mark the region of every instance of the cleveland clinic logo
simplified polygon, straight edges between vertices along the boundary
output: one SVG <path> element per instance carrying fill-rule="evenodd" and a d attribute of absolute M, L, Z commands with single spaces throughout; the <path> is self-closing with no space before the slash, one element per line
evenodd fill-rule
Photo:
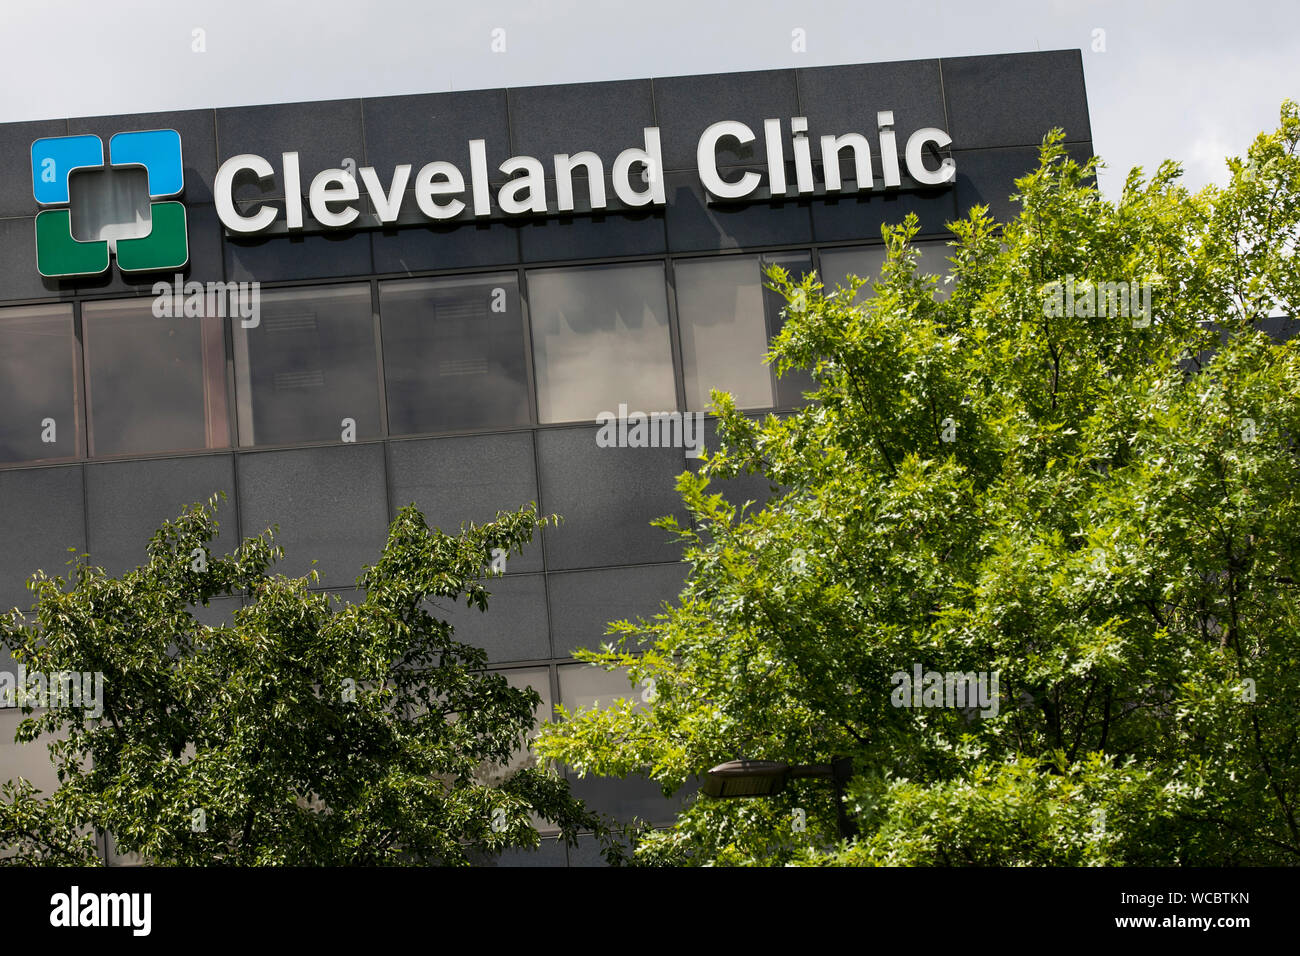
<path fill-rule="evenodd" d="M 188 261 L 186 212 L 182 202 L 166 200 L 183 192 L 184 182 L 180 134 L 172 129 L 117 133 L 109 139 L 106 164 L 103 140 L 92 134 L 38 139 L 31 147 L 33 195 L 42 207 L 35 221 L 38 272 L 49 279 L 103 274 L 115 255 L 120 270 L 130 273 L 182 268 Z M 126 222 L 112 203 L 131 187 L 130 179 L 123 180 L 126 190 L 114 182 L 93 197 L 80 195 L 80 190 L 93 188 L 86 180 L 91 173 L 127 174 L 143 169 L 149 201 L 143 209 L 134 211 Z M 86 223 L 74 223 L 74 210 L 97 221 L 107 219 L 95 236 L 79 235 L 74 226 L 87 227 Z M 101 200 L 93 215 L 85 210 L 95 207 L 95 200 Z M 84 206 L 78 206 L 77 199 L 90 198 Z"/>

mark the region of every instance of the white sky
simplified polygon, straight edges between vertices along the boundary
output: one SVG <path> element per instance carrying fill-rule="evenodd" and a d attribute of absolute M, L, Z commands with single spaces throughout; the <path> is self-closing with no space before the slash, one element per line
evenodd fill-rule
<path fill-rule="evenodd" d="M 1107 194 L 1115 194 L 1133 164 L 1152 169 L 1164 157 L 1183 161 L 1191 187 L 1224 179 L 1224 156 L 1242 154 L 1256 132 L 1275 127 L 1281 100 L 1300 97 L 1300 4 L 1293 0 L 1079 2 L 1072 0 L 914 0 L 898 4 L 869 0 L 669 0 L 592 2 L 588 0 L 460 0 L 0 0 L 0 122 L 92 115 L 557 83 L 1069 48 L 1082 49 L 1095 148 L 1110 168 L 1101 178 Z M 490 51 L 492 29 L 505 29 L 506 53 Z M 791 30 L 806 30 L 807 52 L 791 51 Z M 192 52 L 194 29 L 205 30 L 206 53 Z M 1092 50 L 1095 29 L 1105 30 L 1105 53 Z"/>

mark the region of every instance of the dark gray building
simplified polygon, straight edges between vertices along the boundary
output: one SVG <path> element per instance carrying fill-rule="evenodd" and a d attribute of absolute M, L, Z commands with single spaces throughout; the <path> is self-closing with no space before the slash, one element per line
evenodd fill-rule
<path fill-rule="evenodd" d="M 728 390 L 756 414 L 799 402 L 798 382 L 777 381 L 760 359 L 782 316 L 760 281 L 765 262 L 818 271 L 825 282 L 874 273 L 883 257 L 880 226 L 918 215 L 927 266 L 942 271 L 945 224 L 982 202 L 1000 219 L 1012 213 L 1013 180 L 1034 166 L 1044 132 L 1060 125 L 1077 160 L 1091 155 L 1091 130 L 1078 50 L 15 123 L 0 132 L 0 468 L 0 606 L 27 605 L 23 581 L 37 568 L 62 574 L 72 546 L 115 573 L 141 562 L 149 533 L 184 505 L 224 490 L 222 546 L 278 523 L 290 575 L 319 560 L 322 588 L 348 595 L 361 566 L 376 557 L 395 509 L 412 501 L 445 530 L 533 501 L 566 519 L 506 567 L 487 616 L 455 609 L 452 623 L 514 679 L 572 707 L 631 692 L 626 682 L 569 660 L 572 648 L 600 644 L 607 621 L 652 612 L 677 595 L 686 568 L 653 517 L 681 512 L 673 478 L 696 464 L 682 447 L 601 447 L 596 440 L 601 412 L 702 412 L 711 386 Z M 675 806 L 647 782 L 586 780 L 574 788 L 602 811 L 665 822 Z M 185 315 L 196 282 L 205 303 L 258 282 L 257 314 Z M 35 772 L 44 759 L 11 744 L 16 711 L 0 709 L 0 778 Z M 568 852 L 553 841 L 513 862 L 591 863 L 593 851 Z M 764 482 L 734 482 L 735 497 L 766 498 Z M 224 620 L 238 599 L 201 613 Z M 169 130 L 179 134 L 119 138 L 115 134 Z"/>

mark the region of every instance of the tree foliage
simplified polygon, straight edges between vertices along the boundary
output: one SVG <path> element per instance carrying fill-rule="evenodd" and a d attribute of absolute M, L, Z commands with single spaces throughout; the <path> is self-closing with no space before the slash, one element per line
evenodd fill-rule
<path fill-rule="evenodd" d="M 1018 216 L 999 225 L 979 206 L 953 224 L 947 296 L 916 270 L 915 219 L 883 231 L 889 254 L 873 296 L 854 305 L 860 279 L 845 291 L 774 270 L 772 281 L 790 303 L 770 356 L 780 370 L 809 369 L 817 387 L 797 413 L 752 420 L 716 391 L 720 443 L 701 471 L 677 480 L 691 523 L 659 522 L 683 541 L 691 572 L 678 602 L 656 617 L 613 625 L 614 643 L 583 657 L 655 684 L 653 701 L 576 714 L 542 731 L 538 751 L 599 775 L 647 771 L 671 793 L 714 764 L 737 757 L 805 763 L 848 754 L 856 768 L 846 805 L 860 832 L 852 842 L 839 839 L 829 785 L 801 779 L 771 799 L 693 800 L 671 828 L 641 834 L 635 859 L 656 864 L 1294 864 L 1300 861 L 1300 615 L 1300 341 L 1269 334 L 1270 314 L 1296 315 L 1300 286 L 1295 250 L 1300 217 L 1300 111 L 1284 103 L 1279 130 L 1258 136 L 1245 160 L 1230 160 L 1230 183 L 1193 194 L 1179 184 L 1180 166 L 1167 161 L 1150 177 L 1134 169 L 1115 203 L 1098 193 L 1095 162 L 1072 162 L 1057 132 L 1044 139 L 1037 169 L 1017 182 Z M 894 706 L 894 674 L 924 671 L 998 673 L 1001 699 L 995 716 L 965 708 Z M 1109 308 L 1051 307 L 1064 286 L 1079 296 L 1108 282 L 1150 284 L 1151 320 Z M 761 509 L 731 504 L 709 481 L 757 472 L 782 490 Z"/>
<path fill-rule="evenodd" d="M 570 844 L 581 829 L 609 837 L 605 824 L 575 800 L 554 770 L 516 756 L 533 727 L 539 695 L 486 670 L 486 652 L 454 640 L 452 627 L 429 612 L 443 598 L 487 610 L 490 584 L 485 566 L 495 551 L 517 552 L 546 521 L 530 506 L 454 536 L 430 529 L 413 505 L 397 514 L 380 558 L 357 580 L 364 597 L 349 605 L 308 589 L 317 572 L 295 579 L 269 572 L 282 553 L 270 531 L 246 540 L 229 556 L 212 554 L 216 498 L 164 524 L 149 542 L 147 564 L 116 579 L 79 557 L 67 581 L 37 573 L 30 585 L 38 600 L 31 621 L 14 611 L 0 620 L 0 637 L 28 672 L 97 672 L 103 674 L 102 715 L 85 708 L 51 708 L 19 724 L 18 740 L 48 738 L 61 785 L 46 796 L 21 779 L 0 786 L 0 843 L 14 852 L 9 862 L 94 863 L 94 830 L 112 834 L 119 852 L 140 854 L 153 864 L 295 865 L 457 864 L 539 842 L 538 821 L 553 823 Z M 218 595 L 246 595 L 230 626 L 205 626 L 192 613 Z"/>

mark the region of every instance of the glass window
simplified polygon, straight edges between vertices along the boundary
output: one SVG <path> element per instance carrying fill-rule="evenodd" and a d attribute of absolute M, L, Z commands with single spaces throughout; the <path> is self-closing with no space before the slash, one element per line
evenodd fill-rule
<path fill-rule="evenodd" d="M 267 291 L 260 294 L 260 322 L 248 329 L 233 321 L 236 387 L 240 443 L 245 446 L 345 440 L 345 428 L 357 440 L 381 434 L 377 357 L 373 314 L 369 284 Z"/>
<path fill-rule="evenodd" d="M 593 421 L 600 412 L 618 413 L 618 405 L 627 404 L 629 412 L 676 411 L 675 387 L 669 333 L 664 269 L 661 263 L 529 271 L 527 279 L 540 422 Z"/>
<path fill-rule="evenodd" d="M 22 709 L 15 706 L 0 707 L 0 764 L 6 781 L 26 778 L 42 791 L 42 796 L 48 796 L 60 786 L 55 766 L 47 749 L 51 740 L 64 740 L 67 732 L 61 730 L 53 735 L 43 735 L 36 741 L 29 743 L 16 743 L 15 736 L 19 724 L 29 716 L 36 718 L 48 712 L 38 707 L 29 715 L 23 713 Z M 17 665 L 10 664 L 4 668 L 12 676 L 3 684 L 6 688 L 17 685 Z"/>
<path fill-rule="evenodd" d="M 676 262 L 674 270 L 681 337 L 687 406 L 689 410 L 704 410 L 710 405 L 710 388 L 731 392 L 739 408 L 771 408 L 774 395 L 770 369 L 762 362 L 768 346 L 759 257 L 736 256 L 716 259 Z"/>
<path fill-rule="evenodd" d="M 550 720 L 553 714 L 548 667 L 536 667 L 493 671 L 496 676 L 504 677 L 513 689 L 533 688 L 539 694 L 541 701 L 534 711 L 534 728 L 528 735 L 524 746 L 517 750 L 507 764 L 480 768 L 479 778 L 494 785 L 506 779 L 519 769 L 532 765 L 537 761 L 531 751 L 531 745 L 540 725 Z"/>
<path fill-rule="evenodd" d="M 537 691 L 542 700 L 534 712 L 536 724 L 534 731 L 529 740 L 536 735 L 536 728 L 553 718 L 552 698 L 550 686 L 549 667 L 533 667 L 501 670 L 494 672 L 505 677 L 512 687 L 518 689 L 529 687 Z M 521 766 L 530 761 L 524 756 L 517 755 L 514 765 Z"/>
<path fill-rule="evenodd" d="M 733 256 L 678 261 L 674 268 L 688 410 L 704 411 L 711 406 L 710 390 L 715 388 L 732 393 L 739 408 L 789 407 L 802 403 L 801 392 L 813 386 L 807 374 L 792 372 L 778 380 L 775 367 L 764 362 L 771 341 L 782 327 L 787 303 L 783 296 L 767 288 L 766 267 L 779 264 L 797 279 L 811 270 L 811 258 L 806 252 L 763 256 Z"/>
<path fill-rule="evenodd" d="M 517 771 L 536 763 L 536 758 L 532 752 L 531 745 L 541 724 L 550 720 L 553 714 L 548 667 L 524 668 L 496 671 L 516 689 L 530 687 L 537 691 L 542 701 L 534 711 L 535 725 L 526 742 L 527 746 L 521 748 L 504 767 L 496 768 L 495 773 L 482 775 L 483 782 L 492 785 L 498 785 Z M 558 829 L 535 813 L 529 815 L 532 825 L 542 833 L 552 833 Z"/>
<path fill-rule="evenodd" d="M 87 374 L 87 409 L 90 455 L 99 456 L 228 447 L 229 443 L 223 319 L 219 317 L 157 318 L 153 313 L 153 298 L 83 303 L 83 329 Z"/>
<path fill-rule="evenodd" d="M 820 255 L 821 279 L 824 285 L 824 292 L 829 292 L 838 286 L 845 286 L 849 275 L 855 275 L 868 280 L 868 284 L 861 287 L 855 302 L 859 302 L 873 294 L 871 283 L 878 279 L 886 257 L 886 251 L 883 245 L 841 248 L 822 251 Z M 940 276 L 937 289 L 940 298 L 948 296 L 949 288 L 942 280 L 950 264 L 946 261 L 950 250 L 946 242 L 921 242 L 915 244 L 919 254 L 917 269 L 921 274 L 934 274 Z"/>
<path fill-rule="evenodd" d="M 608 671 L 601 667 L 585 663 L 562 665 L 558 667 L 559 687 L 561 701 L 571 714 L 580 709 L 603 709 L 624 698 L 632 700 L 636 708 L 643 707 L 642 696 L 644 689 L 631 683 L 625 670 Z"/>
<path fill-rule="evenodd" d="M 80 451 L 80 424 L 77 401 L 80 385 L 72 306 L 65 305 L 6 308 L 0 311 L 0 463 L 76 457 Z"/>
<path fill-rule="evenodd" d="M 517 281 L 513 273 L 481 276 L 393 281 L 380 284 L 381 321 L 389 428 L 394 435 L 529 424 L 529 414 L 522 321 Z"/>

